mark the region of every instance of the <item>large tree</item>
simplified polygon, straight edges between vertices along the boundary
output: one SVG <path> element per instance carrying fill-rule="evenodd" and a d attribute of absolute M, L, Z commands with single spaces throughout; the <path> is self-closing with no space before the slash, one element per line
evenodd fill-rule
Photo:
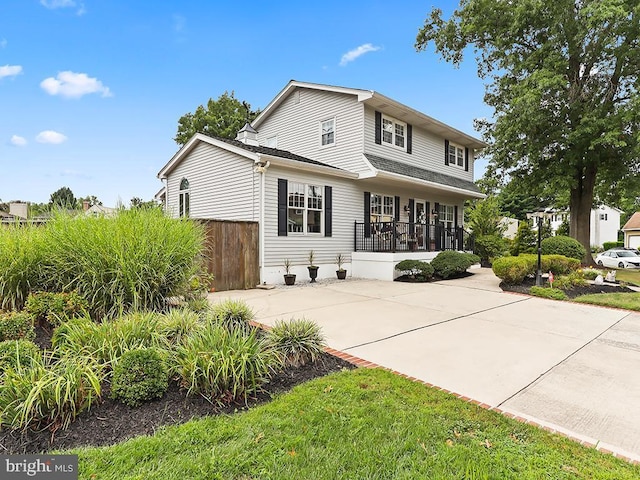
<path fill-rule="evenodd" d="M 77 205 L 77 200 L 74 195 L 70 188 L 65 186 L 52 193 L 50 196 L 49 206 L 54 207 L 66 209 L 75 209 Z"/>
<path fill-rule="evenodd" d="M 448 20 L 444 20 L 440 9 L 433 9 L 417 37 L 416 48 L 424 51 L 431 43 L 444 59 L 458 65 L 472 47 L 476 55 L 479 76 L 487 82 L 485 102 L 494 109 L 493 119 L 476 122 L 490 146 L 487 152 L 490 157 L 488 174 L 503 178 L 515 178 L 526 184 L 533 196 L 550 188 L 568 193 L 571 218 L 571 234 L 589 250 L 590 209 L 593 203 L 595 187 L 600 178 L 624 179 L 638 174 L 638 142 L 640 114 L 640 101 L 638 96 L 640 56 L 640 5 L 637 0 L 464 0 Z"/>
<path fill-rule="evenodd" d="M 247 121 L 251 122 L 259 113 L 259 111 L 253 111 L 247 102 L 242 102 L 234 97 L 234 92 L 229 93 L 225 91 L 217 100 L 209 99 L 206 106 L 202 105 L 198 106 L 195 112 L 183 115 L 178 122 L 178 130 L 174 141 L 182 146 L 196 133 L 202 133 L 213 136 L 232 139 L 236 137 L 237 133 Z"/>

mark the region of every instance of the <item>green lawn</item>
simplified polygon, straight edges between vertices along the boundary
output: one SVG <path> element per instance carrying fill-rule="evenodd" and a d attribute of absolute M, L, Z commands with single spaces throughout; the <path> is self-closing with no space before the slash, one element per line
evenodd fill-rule
<path fill-rule="evenodd" d="M 603 306 L 620 308 L 630 310 L 640 311 L 640 293 L 603 293 L 601 294 L 592 294 L 580 296 L 574 299 L 575 302 L 591 304 Z"/>
<path fill-rule="evenodd" d="M 640 287 L 640 269 L 617 269 L 616 272 L 616 280 L 626 282 Z"/>
<path fill-rule="evenodd" d="M 504 479 L 640 479 L 640 468 L 577 443 L 469 404 L 437 390 L 413 382 L 383 370 L 359 369 L 329 376 L 306 383 L 262 406 L 239 414 L 202 419 L 162 430 L 152 437 L 140 437 L 112 447 L 74 450 L 80 457 L 80 479 L 248 479 Z"/>

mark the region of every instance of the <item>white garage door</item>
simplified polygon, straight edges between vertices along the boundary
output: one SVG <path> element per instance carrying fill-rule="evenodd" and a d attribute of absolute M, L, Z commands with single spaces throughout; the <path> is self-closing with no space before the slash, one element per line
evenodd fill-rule
<path fill-rule="evenodd" d="M 628 246 L 632 248 L 636 248 L 636 249 L 640 248 L 640 235 L 634 235 L 636 236 L 631 236 L 628 238 L 629 242 Z"/>

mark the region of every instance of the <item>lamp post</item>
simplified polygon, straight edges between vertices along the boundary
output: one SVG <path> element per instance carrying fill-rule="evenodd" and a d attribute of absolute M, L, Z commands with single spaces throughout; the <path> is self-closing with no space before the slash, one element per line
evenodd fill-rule
<path fill-rule="evenodd" d="M 537 263 L 536 282 L 536 286 L 542 286 L 541 258 L 541 236 L 542 220 L 544 212 L 538 211 L 536 216 L 538 220 L 537 225 Z"/>

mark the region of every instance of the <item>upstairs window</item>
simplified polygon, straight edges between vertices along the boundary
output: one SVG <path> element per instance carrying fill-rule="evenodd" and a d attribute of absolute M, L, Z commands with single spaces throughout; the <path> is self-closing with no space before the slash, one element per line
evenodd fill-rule
<path fill-rule="evenodd" d="M 189 217 L 190 201 L 190 192 L 189 183 L 187 179 L 183 178 L 180 183 L 179 194 L 179 217 Z"/>
<path fill-rule="evenodd" d="M 324 146 L 331 145 L 335 144 L 335 118 L 331 118 L 321 122 L 321 145 Z"/>
<path fill-rule="evenodd" d="M 404 123 L 390 117 L 382 116 L 382 142 L 405 150 L 406 144 L 406 137 L 407 125 Z"/>
<path fill-rule="evenodd" d="M 451 143 L 449 143 L 448 150 L 448 164 L 451 165 L 463 168 L 465 168 L 465 153 L 464 148 Z"/>

